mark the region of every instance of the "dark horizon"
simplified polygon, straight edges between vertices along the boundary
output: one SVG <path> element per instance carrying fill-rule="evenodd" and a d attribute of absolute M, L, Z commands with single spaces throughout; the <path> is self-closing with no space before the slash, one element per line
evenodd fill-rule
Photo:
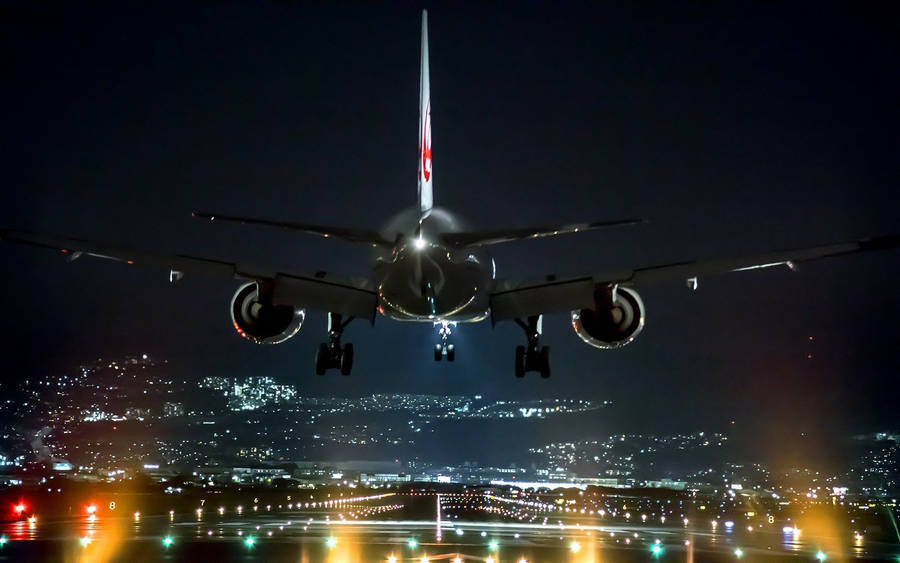
<path fill-rule="evenodd" d="M 531 277 L 553 272 L 603 271 L 722 254 L 754 252 L 874 236 L 897 230 L 900 77 L 893 70 L 900 48 L 894 12 L 785 5 L 677 6 L 662 4 L 573 8 L 429 5 L 436 203 L 459 212 L 476 228 L 647 216 L 649 225 L 496 246 L 498 277 Z M 2 7 L 6 130 L 2 145 L 4 180 L 0 226 L 118 242 L 135 247 L 266 263 L 299 273 L 325 270 L 364 276 L 373 258 L 365 248 L 258 228 L 213 224 L 191 219 L 193 209 L 374 229 L 414 202 L 419 6 L 338 7 L 293 5 L 124 7 L 110 4 L 88 8 L 12 3 Z M 51 250 L 2 245 L 6 266 L 3 385 L 34 375 L 58 373 L 97 356 L 145 353 L 169 359 L 175 374 L 182 377 L 269 375 L 311 394 L 344 396 L 386 392 L 611 399 L 628 425 L 653 421 L 661 429 L 714 427 L 734 419 L 759 437 L 759 447 L 779 448 L 790 432 L 814 431 L 825 436 L 899 427 L 895 316 L 900 308 L 898 251 L 823 260 L 799 268 L 701 278 L 696 293 L 679 284 L 641 289 L 649 321 L 633 345 L 607 353 L 583 345 L 562 314 L 545 318 L 544 343 L 553 348 L 553 379 L 513 378 L 513 350 L 523 337 L 513 323 L 466 325 L 456 331 L 456 364 L 434 363 L 430 356 L 436 337 L 432 327 L 377 319 L 374 327 L 353 323 L 344 338 L 357 347 L 353 376 L 313 375 L 314 348 L 325 336 L 325 315 L 311 312 L 297 337 L 276 347 L 252 347 L 233 334 L 226 308 L 237 285 L 191 275 L 172 288 L 166 271 L 83 259 L 69 265 Z"/>

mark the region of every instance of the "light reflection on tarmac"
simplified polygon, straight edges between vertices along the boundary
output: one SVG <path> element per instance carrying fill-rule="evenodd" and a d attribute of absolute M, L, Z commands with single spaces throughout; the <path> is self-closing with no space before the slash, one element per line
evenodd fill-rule
<path fill-rule="evenodd" d="M 815 561 L 819 546 L 834 545 L 834 539 L 787 533 L 775 527 L 750 531 L 652 525 L 645 523 L 613 523 L 598 525 L 596 521 L 567 518 L 564 523 L 525 523 L 455 519 L 440 522 L 441 541 L 437 541 L 436 520 L 379 519 L 342 519 L 340 511 L 296 511 L 219 513 L 214 510 L 200 516 L 186 513 L 133 517 L 103 517 L 91 522 L 84 518 L 68 518 L 31 525 L 23 520 L 2 525 L 3 533 L 9 542 L 0 548 L 0 560 L 124 561 L 129 560 L 239 560 L 316 562 L 385 561 L 392 555 L 399 561 L 455 561 L 484 562 L 492 558 L 497 563 L 513 562 L 686 561 L 736 561 L 739 547 L 742 560 L 785 559 Z M 824 553 L 828 560 L 896 560 L 900 547 L 876 542 L 853 546 L 851 541 L 843 550 Z M 171 535 L 173 543 L 166 548 L 161 540 Z M 79 541 L 83 538 L 91 538 L 85 546 Z M 252 546 L 245 542 L 252 537 Z"/>

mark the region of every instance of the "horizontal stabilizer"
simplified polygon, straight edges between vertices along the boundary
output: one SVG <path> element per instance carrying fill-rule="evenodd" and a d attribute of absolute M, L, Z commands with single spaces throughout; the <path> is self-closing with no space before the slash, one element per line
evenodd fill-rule
<path fill-rule="evenodd" d="M 335 227 L 253 218 L 248 218 L 222 215 L 200 212 L 193 212 L 192 216 L 214 221 L 234 222 L 244 224 L 269 226 L 327 238 L 332 237 L 354 242 L 370 244 L 374 246 L 393 247 L 394 241 L 389 241 L 377 232 Z"/>
<path fill-rule="evenodd" d="M 626 219 L 620 220 L 534 227 L 512 229 L 493 231 L 461 232 L 443 234 L 442 238 L 449 245 L 459 247 L 485 245 L 491 245 L 506 242 L 527 239 L 549 237 L 570 233 L 595 230 L 613 227 L 628 226 L 645 223 L 646 219 Z"/>

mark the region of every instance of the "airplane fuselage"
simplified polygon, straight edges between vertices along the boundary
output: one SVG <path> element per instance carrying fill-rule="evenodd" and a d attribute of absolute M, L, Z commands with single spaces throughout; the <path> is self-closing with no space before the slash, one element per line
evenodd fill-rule
<path fill-rule="evenodd" d="M 491 255 L 482 247 L 455 248 L 443 242 L 440 234 L 459 231 L 459 222 L 453 215 L 441 208 L 434 208 L 430 214 L 420 223 L 414 210 L 403 212 L 392 221 L 389 232 L 402 233 L 390 254 L 377 257 L 374 273 L 374 278 L 379 300 L 379 312 L 395 320 L 425 322 L 447 321 L 474 322 L 484 320 L 490 313 L 490 295 L 494 287 L 496 271 Z"/>

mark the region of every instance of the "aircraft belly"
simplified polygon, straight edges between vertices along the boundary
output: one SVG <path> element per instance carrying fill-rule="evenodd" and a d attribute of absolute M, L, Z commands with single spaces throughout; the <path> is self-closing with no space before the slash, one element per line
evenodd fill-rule
<path fill-rule="evenodd" d="M 485 272 L 481 265 L 469 262 L 455 263 L 442 259 L 444 255 L 436 253 L 423 253 L 423 256 L 405 256 L 391 264 L 384 264 L 378 286 L 379 296 L 379 312 L 396 320 L 431 322 L 438 320 L 453 320 L 459 322 L 480 321 L 487 317 L 489 310 L 489 300 L 492 281 L 489 272 Z"/>

